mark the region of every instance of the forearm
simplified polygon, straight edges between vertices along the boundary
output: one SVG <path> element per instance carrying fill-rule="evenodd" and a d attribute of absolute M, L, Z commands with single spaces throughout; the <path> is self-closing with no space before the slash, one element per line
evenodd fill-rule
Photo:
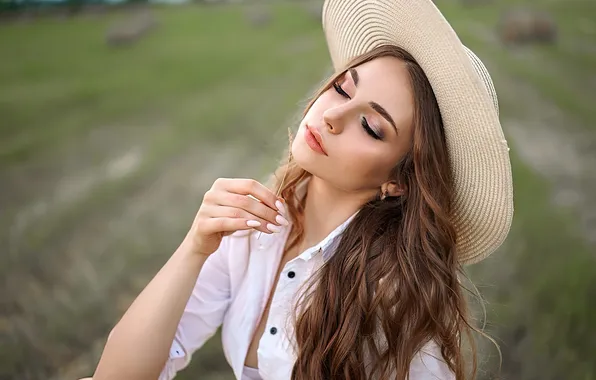
<path fill-rule="evenodd" d="M 186 304 L 191 294 L 206 257 L 192 252 L 187 244 L 183 243 L 135 300 L 113 330 L 104 350 L 93 379 L 97 380 L 122 378 L 130 380 L 143 379 L 157 379 L 167 359 L 170 347 Z"/>

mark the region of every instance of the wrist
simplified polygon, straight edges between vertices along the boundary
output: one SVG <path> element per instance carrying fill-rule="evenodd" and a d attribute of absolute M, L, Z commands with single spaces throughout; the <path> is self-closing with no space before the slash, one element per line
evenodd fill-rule
<path fill-rule="evenodd" d="M 196 256 L 205 259 L 210 255 L 200 252 L 200 246 L 194 237 L 190 236 L 186 236 L 177 250 L 182 251 L 189 255 Z"/>

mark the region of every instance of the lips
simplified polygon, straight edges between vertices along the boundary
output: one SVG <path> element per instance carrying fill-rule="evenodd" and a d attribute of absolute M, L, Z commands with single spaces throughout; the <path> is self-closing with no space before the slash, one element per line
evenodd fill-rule
<path fill-rule="evenodd" d="M 328 155 L 325 149 L 321 135 L 316 128 L 308 127 L 310 126 L 306 125 L 306 139 L 309 144 L 313 150 L 319 151 L 321 153 L 327 156 Z M 314 137 L 314 141 L 309 141 L 310 137 Z"/>

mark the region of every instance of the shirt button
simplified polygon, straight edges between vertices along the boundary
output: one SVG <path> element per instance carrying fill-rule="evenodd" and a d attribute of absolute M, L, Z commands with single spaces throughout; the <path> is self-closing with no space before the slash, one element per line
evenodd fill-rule
<path fill-rule="evenodd" d="M 289 271 L 287 275 L 288 275 L 289 278 L 294 278 L 295 276 L 295 272 L 293 271 Z"/>
<path fill-rule="evenodd" d="M 271 327 L 270 332 L 273 336 L 274 335 L 277 333 L 277 328 L 275 327 Z"/>

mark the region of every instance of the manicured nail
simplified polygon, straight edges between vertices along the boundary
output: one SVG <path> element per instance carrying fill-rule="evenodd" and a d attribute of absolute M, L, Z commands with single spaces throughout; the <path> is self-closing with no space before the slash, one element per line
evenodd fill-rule
<path fill-rule="evenodd" d="M 276 216 L 276 221 L 277 223 L 285 226 L 289 225 L 289 223 L 283 216 L 279 215 Z"/>
<path fill-rule="evenodd" d="M 280 213 L 285 215 L 286 214 L 286 210 L 285 207 L 281 201 L 277 200 L 275 204 L 277 208 Z"/>
<path fill-rule="evenodd" d="M 246 222 L 247 226 L 252 227 L 257 227 L 261 226 L 261 223 L 259 221 L 253 220 L 249 220 Z"/>
<path fill-rule="evenodd" d="M 268 223 L 266 227 L 267 227 L 267 229 L 274 233 L 278 233 L 281 232 L 281 227 L 275 225 L 270 223 Z"/>

